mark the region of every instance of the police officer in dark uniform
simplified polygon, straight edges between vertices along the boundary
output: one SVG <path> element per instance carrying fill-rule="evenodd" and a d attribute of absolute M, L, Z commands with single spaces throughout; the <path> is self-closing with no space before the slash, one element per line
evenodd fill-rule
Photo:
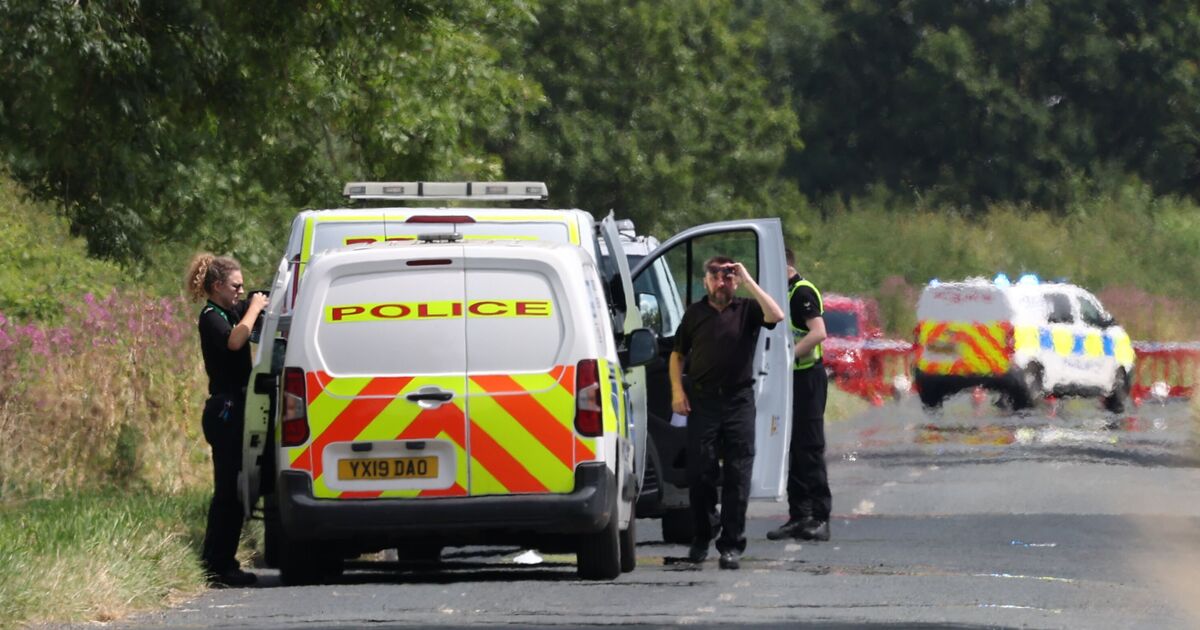
<path fill-rule="evenodd" d="M 793 252 L 789 248 L 787 255 L 789 282 L 789 306 L 792 330 L 795 340 L 795 360 L 793 366 L 793 405 L 788 482 L 789 519 L 784 525 L 769 532 L 767 536 L 771 541 L 788 538 L 827 541 L 830 537 L 831 492 L 828 483 L 825 459 L 824 413 L 826 404 L 828 380 L 822 361 L 822 343 L 826 337 L 821 294 L 815 285 L 801 277 L 796 270 Z"/>
<path fill-rule="evenodd" d="M 759 329 L 772 327 L 786 316 L 778 304 L 756 284 L 743 265 L 720 255 L 706 261 L 704 281 L 708 296 L 687 307 L 678 329 L 670 362 L 673 412 L 687 416 L 687 452 L 690 507 L 695 523 L 695 536 L 687 558 L 696 563 L 705 561 L 710 543 L 715 536 L 722 569 L 738 569 L 746 544 L 744 531 L 755 445 L 755 403 L 752 367 Z M 721 461 L 724 465 L 720 517 L 717 513 L 717 483 L 722 474 Z M 739 284 L 744 285 L 755 299 L 734 297 Z M 683 381 L 685 358 L 687 362 L 688 386 Z"/>
<path fill-rule="evenodd" d="M 244 517 L 237 491 L 237 477 L 241 467 L 245 390 L 252 367 L 249 340 L 254 323 L 267 304 L 266 295 L 254 292 L 247 301 L 238 299 L 244 292 L 243 279 L 239 264 L 234 259 L 205 253 L 196 255 L 188 265 L 185 286 L 188 293 L 195 300 L 208 299 L 199 316 L 198 326 L 206 373 L 209 379 L 209 397 L 205 404 L 202 419 L 203 433 L 212 450 L 214 473 L 214 492 L 209 508 L 201 559 L 209 581 L 213 586 L 247 586 L 257 581 L 255 575 L 241 570 L 235 557 Z"/>

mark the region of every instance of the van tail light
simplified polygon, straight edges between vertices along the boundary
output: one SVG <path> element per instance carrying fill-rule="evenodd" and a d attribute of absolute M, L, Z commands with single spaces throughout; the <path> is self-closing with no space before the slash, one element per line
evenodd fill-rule
<path fill-rule="evenodd" d="M 307 417 L 306 388 L 304 371 L 297 367 L 285 367 L 284 374 L 283 409 L 284 413 L 281 425 L 281 446 L 300 446 L 308 440 L 310 433 Z"/>
<path fill-rule="evenodd" d="M 598 364 L 596 359 L 585 359 L 578 362 L 576 373 L 576 401 L 575 430 L 583 436 L 596 437 L 603 435 L 603 419 Z"/>
<path fill-rule="evenodd" d="M 1004 336 L 1004 356 L 1010 359 L 1012 358 L 1015 352 L 1015 333 L 1013 325 L 1008 322 L 1003 322 L 999 325 Z"/>

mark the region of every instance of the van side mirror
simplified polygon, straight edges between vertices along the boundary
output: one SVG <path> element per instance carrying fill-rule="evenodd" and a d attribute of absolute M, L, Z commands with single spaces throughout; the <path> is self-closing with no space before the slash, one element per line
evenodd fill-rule
<path fill-rule="evenodd" d="M 628 368 L 640 366 L 650 362 L 657 356 L 657 336 L 654 331 L 647 328 L 640 328 L 630 332 L 626 339 L 626 349 L 619 352 L 620 357 L 623 367 Z"/>
<path fill-rule="evenodd" d="M 656 295 L 649 293 L 638 293 L 637 296 L 639 310 L 643 326 L 652 330 L 657 333 L 661 333 L 662 327 L 662 316 L 660 306 Z"/>
<path fill-rule="evenodd" d="M 1099 323 L 1102 328 L 1108 328 L 1117 325 L 1115 318 L 1111 314 L 1106 314 L 1101 317 L 1101 319 Z"/>

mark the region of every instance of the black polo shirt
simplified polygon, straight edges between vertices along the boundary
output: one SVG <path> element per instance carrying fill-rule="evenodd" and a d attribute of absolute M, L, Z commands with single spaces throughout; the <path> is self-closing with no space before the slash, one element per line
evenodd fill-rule
<path fill-rule="evenodd" d="M 198 322 L 202 353 L 209 382 L 209 395 L 221 394 L 240 396 L 246 386 L 252 367 L 249 341 L 236 351 L 228 350 L 228 340 L 233 328 L 240 322 L 248 307 L 248 302 L 243 300 L 237 303 L 231 312 L 210 301 L 205 305 L 200 314 Z"/>
<path fill-rule="evenodd" d="M 676 333 L 674 351 L 687 357 L 688 364 L 687 371 L 690 381 L 701 390 L 713 390 L 751 384 L 753 378 L 753 361 L 759 330 L 763 328 L 774 329 L 775 323 L 765 323 L 763 310 L 756 300 L 737 297 L 723 310 L 717 311 L 706 297 L 688 306 Z"/>

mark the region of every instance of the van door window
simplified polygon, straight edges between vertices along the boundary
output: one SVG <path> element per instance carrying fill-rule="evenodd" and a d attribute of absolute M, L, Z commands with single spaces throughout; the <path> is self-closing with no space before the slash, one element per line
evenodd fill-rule
<path fill-rule="evenodd" d="M 1047 294 L 1046 299 L 1047 322 L 1052 323 L 1073 323 L 1074 321 L 1070 298 L 1064 294 Z"/>
<path fill-rule="evenodd" d="M 638 298 L 639 310 L 642 310 L 643 321 L 661 337 L 673 337 L 682 317 L 683 307 L 682 299 L 674 278 L 671 274 L 666 260 L 661 258 L 651 263 L 650 267 L 643 271 L 634 282 L 635 293 Z M 651 303 L 654 313 L 648 313 Z M 630 264 L 636 264 L 632 259 Z"/>
<path fill-rule="evenodd" d="M 1088 297 L 1084 297 L 1080 301 L 1081 317 L 1084 323 L 1090 326 L 1101 328 L 1105 327 L 1105 318 L 1102 311 L 1096 303 Z"/>
<path fill-rule="evenodd" d="M 694 237 L 687 246 L 673 249 L 660 258 L 668 267 L 672 278 L 681 291 L 681 297 L 684 304 L 691 304 L 705 297 L 707 293 L 703 283 L 705 261 L 714 256 L 725 256 L 743 264 L 752 277 L 759 279 L 759 263 L 758 240 L 754 232 L 748 230 L 716 233 Z M 738 289 L 738 295 L 742 297 L 750 296 L 743 286 Z"/>

